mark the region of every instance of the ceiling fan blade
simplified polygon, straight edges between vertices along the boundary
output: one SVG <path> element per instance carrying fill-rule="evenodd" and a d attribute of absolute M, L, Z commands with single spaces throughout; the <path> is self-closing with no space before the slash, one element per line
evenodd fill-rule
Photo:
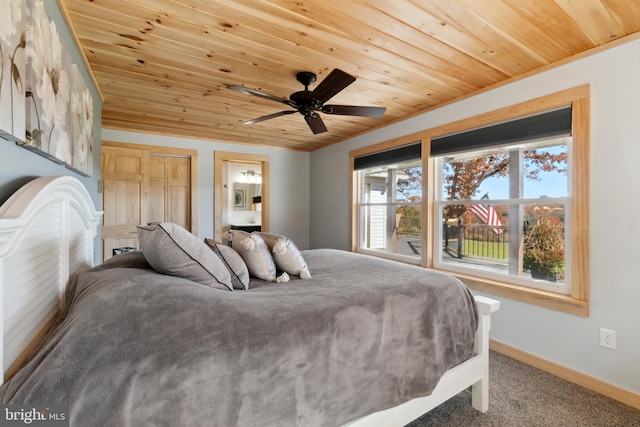
<path fill-rule="evenodd" d="M 324 105 L 321 110 L 323 113 L 341 115 L 360 116 L 376 118 L 382 117 L 386 111 L 386 107 L 353 106 L 345 105 Z"/>
<path fill-rule="evenodd" d="M 243 124 L 253 124 L 261 122 L 267 120 L 285 115 L 296 113 L 298 111 L 292 110 L 285 110 L 287 111 L 282 111 L 250 120 L 243 122 Z"/>
<path fill-rule="evenodd" d="M 327 77 L 323 79 L 311 93 L 310 98 L 318 99 L 322 104 L 344 89 L 356 80 L 356 78 L 339 69 L 334 69 Z"/>
<path fill-rule="evenodd" d="M 228 85 L 227 88 L 238 92 L 259 97 L 270 100 L 288 105 L 294 108 L 297 108 L 297 105 L 288 99 L 272 95 L 262 92 L 235 85 Z"/>
<path fill-rule="evenodd" d="M 311 115 L 306 115 L 304 116 L 307 123 L 314 134 L 318 134 L 320 133 L 327 132 L 327 129 L 321 117 L 317 114 L 313 114 Z"/>

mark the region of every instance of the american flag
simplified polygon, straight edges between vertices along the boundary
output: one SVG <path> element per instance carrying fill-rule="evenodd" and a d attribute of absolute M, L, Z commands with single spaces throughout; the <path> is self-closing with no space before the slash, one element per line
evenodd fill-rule
<path fill-rule="evenodd" d="M 484 223 L 488 225 L 495 226 L 500 226 L 502 225 L 494 208 L 491 204 L 475 204 L 468 209 L 473 213 Z M 503 233 L 503 229 L 499 228 L 494 228 L 493 232 L 497 234 Z M 479 200 L 489 200 L 488 192 Z"/>

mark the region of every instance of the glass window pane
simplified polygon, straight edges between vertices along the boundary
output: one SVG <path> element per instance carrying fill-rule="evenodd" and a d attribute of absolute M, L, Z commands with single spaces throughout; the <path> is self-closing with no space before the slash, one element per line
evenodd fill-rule
<path fill-rule="evenodd" d="M 526 163 L 525 168 L 524 191 L 523 198 L 529 198 L 564 197 L 568 196 L 568 185 L 566 169 L 567 161 L 567 145 L 562 144 L 532 149 L 526 152 Z"/>
<path fill-rule="evenodd" d="M 396 207 L 396 232 L 394 238 L 394 253 L 402 255 L 420 258 L 422 254 L 423 250 L 421 242 L 422 222 L 423 215 L 420 206 L 412 206 L 402 205 Z"/>
<path fill-rule="evenodd" d="M 392 204 L 388 205 L 361 206 L 360 211 L 361 226 L 360 231 L 360 248 L 391 254 L 420 258 L 422 251 L 421 239 L 422 223 L 422 218 L 420 206 Z"/>
<path fill-rule="evenodd" d="M 359 249 L 378 252 L 382 255 L 394 258 L 403 258 L 410 257 L 420 261 L 422 252 L 421 233 L 424 219 L 421 211 L 422 189 L 422 175 L 421 158 L 408 161 L 403 161 L 359 170 L 360 193 L 358 198 L 360 202 L 359 215 L 360 224 L 359 235 Z"/>
<path fill-rule="evenodd" d="M 508 174 L 509 170 L 509 154 L 507 149 L 498 149 L 496 150 L 485 150 L 478 152 L 461 154 L 455 157 L 444 157 L 442 164 L 442 200 L 474 200 L 485 196 L 493 198 L 508 198 L 509 190 Z"/>
<path fill-rule="evenodd" d="M 459 264 L 467 267 L 480 269 L 508 275 L 509 257 L 509 235 L 508 206 L 504 205 L 495 206 L 487 205 L 479 209 L 480 204 L 453 204 L 442 207 L 444 211 L 448 210 L 462 213 L 456 218 L 451 218 L 443 220 L 443 243 L 442 262 Z"/>
<path fill-rule="evenodd" d="M 557 203 L 525 205 L 525 225 L 523 241 L 523 269 L 534 279 L 561 283 L 565 281 L 566 253 L 565 205 Z"/>
<path fill-rule="evenodd" d="M 360 245 L 362 248 L 386 251 L 388 241 L 387 237 L 388 235 L 387 226 L 388 222 L 387 217 L 387 210 L 386 206 L 362 206 L 360 216 Z"/>
<path fill-rule="evenodd" d="M 566 260 L 565 233 L 565 205 L 560 202 L 549 201 L 549 203 L 540 203 L 491 205 L 485 204 L 479 216 L 476 204 L 448 204 L 440 206 L 443 221 L 442 228 L 442 249 L 440 253 L 440 262 L 446 265 L 453 265 L 486 273 L 520 277 L 529 281 L 533 280 L 533 286 L 558 287 L 564 285 Z M 446 217 L 446 210 L 461 212 L 456 218 Z"/>
<path fill-rule="evenodd" d="M 562 197 L 569 196 L 566 171 L 569 137 L 555 140 L 538 141 L 506 147 L 501 147 L 443 157 L 441 163 L 442 185 L 441 200 L 475 200 L 483 198 L 499 199 L 524 198 Z M 511 170 L 516 171 L 519 176 L 510 177 Z"/>
<path fill-rule="evenodd" d="M 365 203 L 406 202 L 419 203 L 422 198 L 422 170 L 420 160 L 416 160 L 393 165 L 388 165 L 362 170 L 360 175 L 364 188 L 360 195 L 360 202 Z M 391 193 L 386 192 L 391 189 Z"/>

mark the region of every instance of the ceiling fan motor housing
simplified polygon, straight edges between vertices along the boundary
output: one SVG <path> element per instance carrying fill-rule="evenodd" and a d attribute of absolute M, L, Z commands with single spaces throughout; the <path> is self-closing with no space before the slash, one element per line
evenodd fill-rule
<path fill-rule="evenodd" d="M 306 90 L 293 93 L 290 98 L 297 106 L 299 112 L 304 115 L 312 114 L 312 112 L 321 108 L 322 104 L 319 100 L 310 96 L 311 92 Z"/>
<path fill-rule="evenodd" d="M 317 81 L 317 76 L 315 73 L 307 71 L 301 71 L 296 74 L 296 78 L 301 84 L 305 86 L 305 90 L 296 92 L 291 95 L 290 98 L 297 106 L 298 110 L 302 115 L 307 116 L 312 115 L 314 111 L 319 109 L 322 105 L 321 101 L 315 98 L 310 97 L 311 93 L 308 88 L 310 85 Z"/>

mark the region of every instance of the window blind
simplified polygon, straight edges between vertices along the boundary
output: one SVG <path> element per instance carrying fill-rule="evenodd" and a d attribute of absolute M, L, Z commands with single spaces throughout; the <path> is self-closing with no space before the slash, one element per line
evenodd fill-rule
<path fill-rule="evenodd" d="M 388 165 L 421 158 L 421 142 L 417 142 L 412 144 L 384 151 L 357 157 L 354 160 L 354 170 L 360 170 L 378 166 Z"/>
<path fill-rule="evenodd" d="M 437 138 L 431 139 L 431 156 L 438 156 L 465 151 L 517 143 L 530 140 L 571 135 L 572 125 L 572 108 L 569 106 L 564 108 L 493 125 Z"/>

